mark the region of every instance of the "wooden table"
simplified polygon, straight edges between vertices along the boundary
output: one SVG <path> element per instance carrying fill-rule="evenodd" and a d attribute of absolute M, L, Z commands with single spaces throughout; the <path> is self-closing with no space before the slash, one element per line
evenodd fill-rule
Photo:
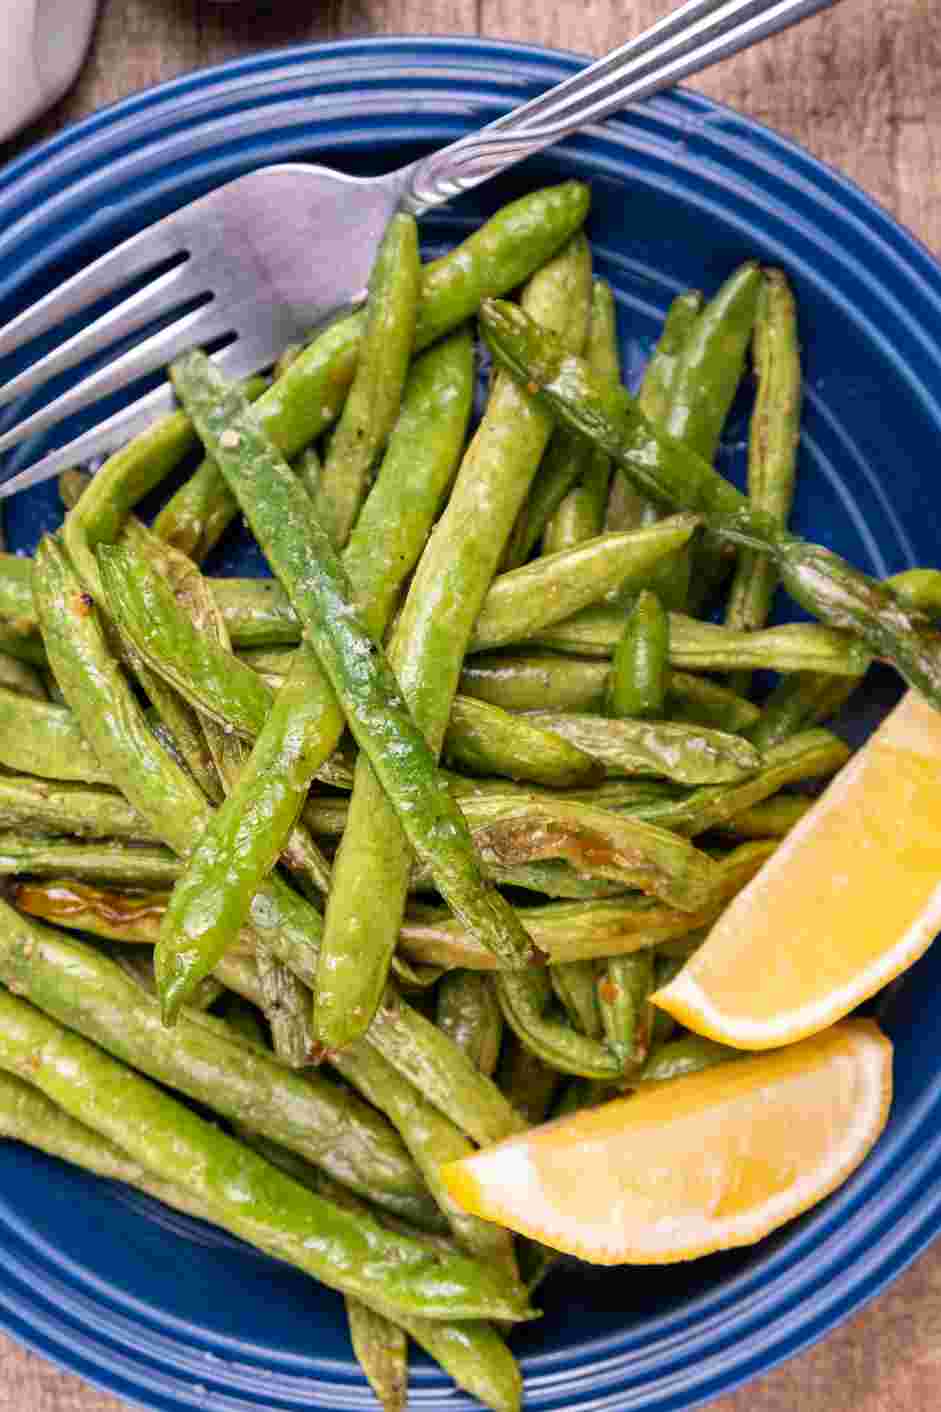
<path fill-rule="evenodd" d="M 941 6 L 934 0 L 849 0 L 831 13 L 726 64 L 701 80 L 701 88 L 795 139 L 858 182 L 941 256 Z M 674 0 L 571 0 L 543 5 L 514 0 L 277 0 L 220 5 L 208 0 L 104 0 L 94 46 L 80 82 L 59 108 L 0 153 L 0 160 L 99 106 L 182 72 L 271 46 L 373 33 L 458 33 L 530 40 L 601 54 L 672 7 Z M 817 1346 L 745 1389 L 711 1404 L 707 1412 L 935 1412 L 941 1400 L 941 1243 L 862 1313 Z M 0 1337 L 0 1412 L 120 1412 L 125 1406 Z"/>

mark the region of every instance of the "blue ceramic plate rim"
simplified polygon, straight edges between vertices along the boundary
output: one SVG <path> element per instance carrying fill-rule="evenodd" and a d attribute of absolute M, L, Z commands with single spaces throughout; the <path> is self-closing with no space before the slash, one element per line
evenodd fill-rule
<path fill-rule="evenodd" d="M 655 1344 L 640 1347 L 641 1334 L 616 1336 L 524 1359 L 528 1393 L 536 1404 L 577 1393 L 591 1398 L 577 1406 L 622 1412 L 629 1407 L 685 1409 L 729 1390 L 816 1340 L 896 1276 L 941 1229 L 941 1191 L 927 1179 L 941 1171 L 941 1141 L 922 1137 L 941 1103 L 937 1083 L 850 1183 L 783 1244 L 741 1275 L 725 1281 L 662 1321 Z M 427 67 L 473 81 L 470 94 L 498 112 L 523 84 L 549 84 L 581 65 L 582 59 L 533 46 L 481 40 L 405 38 L 345 41 L 267 53 L 172 81 L 105 109 L 10 164 L 0 176 L 0 262 L 22 237 L 25 208 L 45 211 L 42 194 L 91 162 L 96 146 L 121 145 L 127 129 L 182 100 L 184 109 L 166 130 L 184 134 L 188 108 L 193 124 L 235 107 L 256 81 L 270 85 L 269 99 L 298 66 L 341 64 L 363 56 L 395 67 L 411 60 L 416 84 Z M 569 144 L 572 151 L 591 144 L 593 169 L 620 173 L 626 157 L 606 151 L 625 131 L 642 150 L 636 129 L 648 122 L 681 131 L 713 125 L 709 143 L 722 152 L 726 190 L 758 171 L 772 192 L 780 182 L 787 190 L 789 219 L 803 200 L 868 249 L 868 261 L 819 239 L 893 315 L 935 367 L 939 358 L 924 323 L 905 311 L 903 296 L 917 292 L 924 308 L 941 312 L 941 272 L 928 252 L 860 190 L 786 139 L 700 96 L 679 90 Z M 0 1221 L 7 1237 L 0 1275 L 0 1326 L 39 1352 L 110 1390 L 154 1408 L 227 1406 L 221 1399 L 190 1401 L 150 1348 L 118 1352 L 131 1327 L 106 1307 L 112 1292 L 102 1280 L 99 1308 L 85 1290 L 69 1289 L 69 1261 L 30 1245 L 14 1210 L 0 1200 Z M 918 397 L 941 418 L 936 396 L 880 328 L 868 332 Z M 87 226 L 60 232 L 36 259 L 37 265 L 60 259 L 89 231 Z M 885 495 L 881 500 L 901 557 L 912 561 L 904 530 Z M 0 300 L 13 297 L 33 269 L 25 263 L 0 282 Z M 377 107 L 386 143 L 397 135 L 394 102 Z M 436 1391 L 438 1374 L 419 1370 L 417 1406 Z M 466 112 L 442 118 L 442 139 L 466 126 Z M 325 1383 L 332 1405 L 369 1405 Z M 336 1360 L 322 1360 L 327 1378 L 356 1376 Z M 207 180 L 229 175 L 224 162 L 206 165 Z M 773 194 L 764 206 L 770 223 L 783 212 Z M 367 102 L 355 114 L 366 123 L 374 114 Z M 465 1398 L 447 1399 L 449 1407 L 471 1407 Z M 169 1312 L 160 1329 L 168 1334 L 174 1324 Z"/>

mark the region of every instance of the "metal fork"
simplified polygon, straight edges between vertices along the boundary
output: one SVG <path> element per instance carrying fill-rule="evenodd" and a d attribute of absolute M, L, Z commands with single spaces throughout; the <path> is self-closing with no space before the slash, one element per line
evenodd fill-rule
<path fill-rule="evenodd" d="M 46 382 L 99 355 L 113 355 L 0 435 L 0 456 L 19 445 L 17 464 L 29 458 L 31 439 L 145 376 L 155 374 L 188 347 L 225 344 L 214 356 L 228 376 L 239 379 L 271 366 L 286 346 L 362 298 L 378 242 L 390 216 L 398 210 L 420 214 L 566 136 L 832 5 L 836 0 L 690 0 L 604 59 L 481 129 L 391 174 L 371 179 L 354 178 L 317 165 L 277 164 L 238 178 L 130 237 L 0 329 L 0 358 L 10 355 L 71 317 L 132 284 L 139 286 L 118 304 L 35 361 L 0 388 L 0 409 L 30 395 L 31 405 Z M 0 498 L 49 478 L 65 466 L 92 459 L 128 440 L 174 404 L 166 383 L 0 483 Z"/>

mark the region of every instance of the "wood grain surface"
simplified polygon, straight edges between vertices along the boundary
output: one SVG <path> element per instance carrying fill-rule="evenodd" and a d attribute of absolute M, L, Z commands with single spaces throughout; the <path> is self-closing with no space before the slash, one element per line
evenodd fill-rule
<path fill-rule="evenodd" d="M 697 86 L 793 138 L 856 181 L 941 256 L 941 8 L 937 0 L 845 0 L 836 9 L 712 71 Z M 161 80 L 238 55 L 297 42 L 374 33 L 469 34 L 530 40 L 584 52 L 603 53 L 670 9 L 674 0 L 564 0 L 547 5 L 522 0 L 277 0 L 223 4 L 207 0 L 104 0 L 92 51 L 76 88 L 53 112 L 0 152 L 0 161 L 88 112 Z M 710 1404 L 707 1412 L 937 1412 L 941 1405 L 941 1243 L 922 1257 L 894 1286 L 826 1340 L 746 1388 Z M 0 1412 L 122 1412 L 124 1405 L 0 1336 Z"/>

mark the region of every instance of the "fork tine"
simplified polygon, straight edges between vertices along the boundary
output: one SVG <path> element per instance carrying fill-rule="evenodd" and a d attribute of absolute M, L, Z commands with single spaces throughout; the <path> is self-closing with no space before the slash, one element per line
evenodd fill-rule
<path fill-rule="evenodd" d="M 87 266 L 18 315 L 0 330 L 0 357 L 5 356 L 29 341 L 54 328 L 65 319 L 119 289 L 130 280 L 183 253 L 177 228 L 165 221 L 128 239 Z"/>
<path fill-rule="evenodd" d="M 30 466 L 0 483 L 0 500 L 48 479 L 64 469 L 80 465 L 116 449 L 143 431 L 156 420 L 174 410 L 175 400 L 172 386 L 164 384 L 91 428 L 60 448 L 55 449 Z"/>
<path fill-rule="evenodd" d="M 166 383 L 112 415 L 64 445 L 49 452 L 38 461 L 0 483 L 0 501 L 18 492 L 51 478 L 63 469 L 81 465 L 119 449 L 162 417 L 177 410 L 175 396 L 171 385 Z M 215 355 L 214 360 L 227 376 L 239 379 L 254 370 L 254 360 L 248 357 L 240 339 Z"/>
<path fill-rule="evenodd" d="M 47 430 L 58 422 L 111 393 L 119 391 L 137 378 L 159 370 L 180 353 L 232 331 L 232 312 L 209 304 L 189 313 L 133 347 L 69 389 L 59 397 L 18 423 L 0 438 L 0 453 L 5 452 L 28 436 Z"/>
<path fill-rule="evenodd" d="M 0 408 L 27 394 L 52 377 L 137 331 L 163 313 L 204 291 L 196 288 L 197 283 L 188 263 L 166 272 L 25 369 L 0 389 Z"/>

